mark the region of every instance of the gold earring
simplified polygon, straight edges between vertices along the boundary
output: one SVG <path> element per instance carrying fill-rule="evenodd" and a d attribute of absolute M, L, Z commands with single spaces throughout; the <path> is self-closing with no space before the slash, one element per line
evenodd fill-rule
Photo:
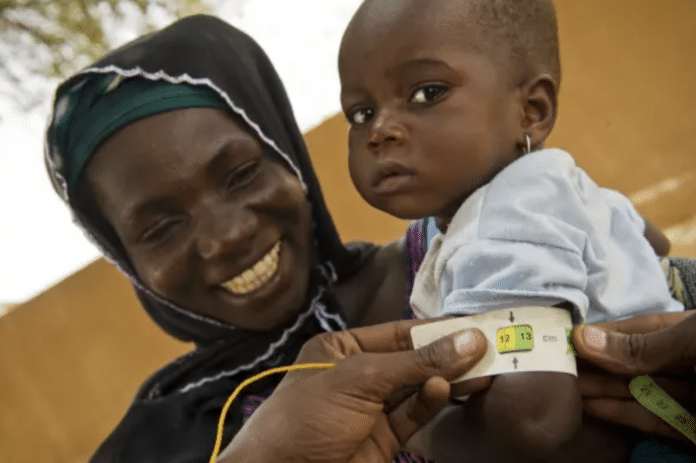
<path fill-rule="evenodd" d="M 524 144 L 522 149 L 523 153 L 523 155 L 525 155 L 531 152 L 531 139 L 529 135 L 530 134 L 525 134 L 524 137 Z"/>

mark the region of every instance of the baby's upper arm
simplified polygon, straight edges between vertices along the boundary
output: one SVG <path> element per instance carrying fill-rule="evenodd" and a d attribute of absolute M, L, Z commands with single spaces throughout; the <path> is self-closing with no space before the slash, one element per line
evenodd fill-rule
<path fill-rule="evenodd" d="M 479 409 L 487 434 L 498 438 L 501 445 L 518 455 L 522 461 L 544 459 L 556 453 L 562 445 L 570 440 L 580 428 L 582 420 L 582 410 L 576 377 L 562 373 L 540 372 L 526 372 L 501 375 L 495 377 L 488 391 L 470 398 L 474 407 Z"/>
<path fill-rule="evenodd" d="M 496 176 L 476 201 L 462 207 L 463 213 L 457 212 L 450 225 L 454 232 L 448 232 L 443 242 L 435 278 L 439 281 L 444 313 L 475 313 L 504 307 L 529 304 L 552 306 L 562 302 L 570 302 L 576 307 L 575 322 L 582 320 L 590 303 L 586 293 L 589 271 L 585 258 L 587 254 L 592 255 L 596 236 L 607 235 L 611 232 L 611 209 L 601 190 L 582 170 L 578 169 L 571 157 L 558 150 L 547 150 L 526 156 Z"/>

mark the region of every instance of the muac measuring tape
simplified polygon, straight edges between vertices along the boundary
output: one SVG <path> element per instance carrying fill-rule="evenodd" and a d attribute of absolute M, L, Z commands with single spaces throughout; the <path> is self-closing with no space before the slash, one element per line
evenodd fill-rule
<path fill-rule="evenodd" d="M 564 309 L 545 307 L 520 307 L 514 309 L 498 310 L 470 316 L 455 318 L 416 326 L 410 329 L 414 348 L 420 348 L 440 338 L 461 330 L 475 327 L 481 330 L 488 340 L 489 346 L 483 359 L 466 374 L 455 381 L 499 374 L 526 371 L 553 371 L 577 375 L 575 351 L 572 345 L 572 325 L 570 313 Z M 629 389 L 638 402 L 696 444 L 696 418 L 673 399 L 648 376 L 638 376 L 630 382 Z M 333 367 L 334 363 L 306 363 L 274 368 L 255 375 L 242 382 L 229 397 L 223 408 L 219 419 L 215 445 L 209 463 L 215 463 L 219 455 L 225 419 L 230 406 L 244 387 L 269 375 L 301 370 L 326 369 Z"/>
<path fill-rule="evenodd" d="M 449 334 L 463 329 L 477 327 L 483 332 L 489 343 L 487 353 L 477 366 L 455 381 L 519 371 L 553 371 L 577 375 L 575 351 L 572 345 L 572 325 L 570 312 L 564 309 L 548 307 L 521 307 L 513 309 L 495 311 L 416 326 L 411 331 L 414 348 L 419 348 Z M 696 418 L 671 397 L 648 376 L 638 376 L 629 383 L 629 391 L 639 403 L 696 444 Z"/>
<path fill-rule="evenodd" d="M 648 376 L 640 376 L 635 378 L 630 382 L 629 387 L 630 391 L 637 401 L 654 414 L 666 422 L 686 437 L 693 443 L 696 444 L 696 418 L 671 397 Z"/>
<path fill-rule="evenodd" d="M 469 316 L 453 318 L 413 327 L 411 332 L 414 348 L 420 348 L 454 332 L 469 328 L 478 328 L 483 332 L 489 343 L 487 351 L 482 360 L 472 369 L 455 381 L 514 372 L 546 371 L 561 372 L 577 376 L 577 367 L 570 337 L 572 333 L 571 313 L 567 310 L 549 307 L 519 307 L 512 309 L 492 311 Z"/>

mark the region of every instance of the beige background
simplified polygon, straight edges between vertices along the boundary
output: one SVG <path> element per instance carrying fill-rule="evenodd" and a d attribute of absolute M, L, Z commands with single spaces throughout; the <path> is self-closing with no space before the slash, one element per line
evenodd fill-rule
<path fill-rule="evenodd" d="M 561 31 L 561 45 L 564 74 L 557 127 L 547 145 L 569 149 L 601 185 L 615 188 L 631 197 L 645 216 L 670 233 L 674 243 L 673 254 L 696 256 L 696 194 L 693 175 L 696 170 L 696 61 L 693 54 L 696 43 L 696 2 L 684 0 L 648 1 L 558 0 L 557 5 Z M 119 420 L 140 382 L 166 361 L 190 348 L 165 337 L 140 310 L 127 282 L 109 265 L 101 259 L 0 319 L 0 462 L 72 463 L 84 461 Z M 400 236 L 406 224 L 369 209 L 355 193 L 347 175 L 345 141 L 346 125 L 338 115 L 306 136 L 328 201 L 344 239 L 363 239 L 381 242 Z"/>

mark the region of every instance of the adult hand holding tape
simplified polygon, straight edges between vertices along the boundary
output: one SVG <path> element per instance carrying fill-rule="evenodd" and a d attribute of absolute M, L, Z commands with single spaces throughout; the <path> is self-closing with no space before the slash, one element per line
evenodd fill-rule
<path fill-rule="evenodd" d="M 694 369 L 696 362 L 696 315 L 691 312 L 648 315 L 615 322 L 611 322 L 590 326 L 580 326 L 576 328 L 573 341 L 579 357 L 611 374 L 594 371 L 580 374 L 579 386 L 583 397 L 584 413 L 612 422 L 632 427 L 645 432 L 673 437 L 682 436 L 676 430 L 673 423 L 666 421 L 634 399 L 636 392 L 627 387 L 627 377 L 653 376 L 676 401 L 692 412 L 696 403 L 696 376 Z M 665 407 L 669 411 L 675 405 Z M 692 434 L 696 428 L 691 425 Z"/>
<path fill-rule="evenodd" d="M 482 358 L 486 350 L 486 343 L 482 333 L 476 329 L 460 331 L 420 349 L 411 349 L 409 328 L 424 321 L 408 320 L 320 335 L 307 342 L 298 356 L 296 367 L 308 367 L 310 370 L 289 372 L 274 392 L 257 410 L 245 424 L 218 460 L 216 450 L 211 459 L 220 463 L 236 461 L 272 462 L 285 461 L 379 462 L 388 463 L 414 433 L 429 421 L 446 405 L 450 390 L 448 382 L 470 369 Z"/>
<path fill-rule="evenodd" d="M 485 356 L 476 366 L 456 381 L 462 381 L 480 377 L 497 375 L 506 373 L 542 371 L 565 373 L 577 376 L 576 361 L 569 340 L 569 335 L 572 331 L 572 325 L 570 311 L 560 308 L 529 306 L 487 312 L 475 315 L 453 318 L 413 327 L 411 333 L 415 349 L 424 346 L 443 336 L 462 329 L 475 327 L 481 330 L 487 338 L 489 345 Z"/>

